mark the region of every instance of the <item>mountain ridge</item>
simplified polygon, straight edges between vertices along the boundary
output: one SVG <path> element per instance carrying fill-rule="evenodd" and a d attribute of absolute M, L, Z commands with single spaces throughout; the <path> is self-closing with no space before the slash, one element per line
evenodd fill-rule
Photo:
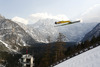
<path fill-rule="evenodd" d="M 26 32 L 25 31 L 25 30 L 18 25 L 18 24 L 14 22 L 9 19 L 5 19 L 4 17 L 0 16 L 0 39 L 2 42 L 3 44 L 3 42 L 7 44 L 8 44 L 8 46 L 4 46 L 8 48 L 9 46 L 10 49 L 19 50 L 20 48 L 19 49 L 20 46 L 33 45 L 36 43 L 38 43 Z"/>
<path fill-rule="evenodd" d="M 76 23 L 76 24 L 72 24 L 73 25 L 59 26 L 59 27 L 54 27 L 56 25 L 54 24 L 55 21 L 58 21 L 53 19 L 44 19 L 44 20 L 40 20 L 34 24 L 28 25 L 29 27 L 31 27 L 31 31 L 33 29 L 33 33 L 35 29 L 37 32 L 39 32 L 41 36 L 42 35 L 43 37 L 40 38 L 44 39 L 42 42 L 44 42 L 45 43 L 47 40 L 48 37 L 51 37 L 52 42 L 55 42 L 56 41 L 56 39 L 59 34 L 59 33 L 61 33 L 66 36 L 66 39 L 65 42 L 78 42 L 81 41 L 81 40 L 85 35 L 87 33 L 92 30 L 93 27 L 95 27 L 95 26 L 97 23 L 85 23 L 83 22 L 83 23 Z M 30 32 L 31 33 L 32 31 Z M 31 34 L 32 35 L 32 34 Z M 41 39 L 40 40 L 41 40 Z M 46 40 L 45 40 L 46 39 Z"/>
<path fill-rule="evenodd" d="M 93 36 L 97 37 L 100 36 L 100 23 L 99 23 L 89 32 L 88 32 L 82 40 L 83 41 L 90 40 L 94 37 Z"/>

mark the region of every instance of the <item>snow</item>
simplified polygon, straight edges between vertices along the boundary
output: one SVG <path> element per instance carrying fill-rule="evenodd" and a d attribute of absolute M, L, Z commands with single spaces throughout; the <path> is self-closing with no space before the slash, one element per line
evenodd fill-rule
<path fill-rule="evenodd" d="M 63 62 L 53 67 L 100 67 L 100 46 L 99 46 L 95 48 L 93 48 L 93 49 L 79 55 L 70 59 Z"/>
<path fill-rule="evenodd" d="M 28 24 L 28 20 L 24 19 L 25 18 L 17 17 L 18 16 L 14 17 L 13 16 L 12 21 L 16 22 L 20 22 L 26 24 Z"/>
<path fill-rule="evenodd" d="M 59 20 L 54 19 L 46 18 L 48 19 L 41 19 L 37 21 L 37 22 L 33 24 L 25 25 L 21 23 L 15 22 L 17 23 L 31 36 L 37 41 L 39 42 L 48 43 L 47 37 L 48 38 L 50 35 L 51 42 L 55 42 L 59 34 L 60 33 L 61 33 L 66 36 L 66 39 L 63 41 L 67 42 L 65 41 L 70 42 L 72 41 L 73 42 L 78 42 L 82 40 L 86 33 L 87 33 L 93 29 L 98 23 L 93 22 L 95 23 L 88 23 L 82 22 L 84 23 L 78 23 L 64 26 L 54 27 L 57 26 L 53 23 L 56 23 L 54 22 Z"/>
<path fill-rule="evenodd" d="M 10 45 L 9 45 L 3 41 L 1 39 L 0 42 L 4 44 L 6 48 L 7 47 L 10 51 L 17 52 L 16 50 L 10 48 Z"/>
<path fill-rule="evenodd" d="M 8 47 L 8 44 L 7 44 L 1 40 L 0 41 L 1 42 L 7 47 Z"/>
<path fill-rule="evenodd" d="M 30 31 L 31 30 L 30 34 L 31 33 L 30 35 L 34 36 L 32 37 L 38 40 L 38 41 L 42 41 L 41 40 L 45 42 L 43 43 L 46 43 L 46 39 L 47 39 L 49 35 L 50 37 L 52 41 L 52 42 L 56 41 L 56 39 L 59 34 L 60 33 L 61 33 L 66 36 L 65 43 L 66 41 L 69 42 L 67 41 L 71 42 L 70 41 L 74 42 L 78 42 L 82 40 L 86 33 L 87 33 L 92 30 L 92 28 L 96 26 L 98 24 L 96 23 L 78 23 L 64 26 L 54 27 L 57 26 L 53 23 L 58 20 L 50 19 L 43 19 L 45 20 L 40 20 L 34 24 L 33 25 L 29 25 L 29 27 L 31 27 Z M 38 34 L 40 35 L 35 37 L 34 35 L 36 35 Z M 42 37 L 39 36 L 42 35 Z"/>

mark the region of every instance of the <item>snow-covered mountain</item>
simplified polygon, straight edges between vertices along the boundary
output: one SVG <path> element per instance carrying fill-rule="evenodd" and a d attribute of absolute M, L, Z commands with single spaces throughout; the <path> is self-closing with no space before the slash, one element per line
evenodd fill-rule
<path fill-rule="evenodd" d="M 64 36 L 65 34 L 66 36 L 69 40 L 70 41 L 78 42 L 79 40 L 80 42 L 81 38 L 82 40 L 86 33 L 87 33 L 91 30 L 93 30 L 91 29 L 95 27 L 97 23 L 75 23 L 77 24 L 68 25 L 63 27 L 59 27 L 59 32 L 63 32 Z"/>
<path fill-rule="evenodd" d="M 96 20 L 93 21 L 94 16 L 93 18 L 92 16 L 92 19 L 89 19 L 89 16 L 87 14 L 89 13 L 90 17 L 91 16 L 91 12 L 89 12 L 88 13 L 84 14 L 84 17 L 83 14 L 81 18 L 79 18 L 83 21 L 82 23 L 78 23 L 70 25 L 63 26 L 59 27 L 53 27 L 57 25 L 53 24 L 57 21 L 66 20 L 70 20 L 69 18 L 64 15 L 53 16 L 47 13 L 39 13 L 33 14 L 29 17 L 25 19 L 26 18 L 16 17 L 12 18 L 13 21 L 22 22 L 20 23 L 28 24 L 27 27 L 28 25 L 27 30 L 24 24 L 24 27 L 22 24 L 18 24 L 22 27 L 23 27 L 23 29 L 25 28 L 28 33 L 34 38 L 36 39 L 34 40 L 38 40 L 36 41 L 47 43 L 48 41 L 48 37 L 50 37 L 52 41 L 52 42 L 56 41 L 56 39 L 59 33 L 61 33 L 65 35 L 66 37 L 65 41 L 72 41 L 76 42 L 77 40 L 77 42 L 82 40 L 86 33 L 87 33 L 92 30 L 93 26 L 94 28 L 95 26 L 96 25 L 98 21 Z M 88 16 L 88 18 L 86 17 Z M 86 21 L 87 20 L 89 21 Z"/>
<path fill-rule="evenodd" d="M 20 46 L 32 45 L 36 43 L 36 41 L 26 32 L 24 32 L 26 31 L 19 26 L 19 25 L 12 21 L 8 19 L 3 18 L 5 17 L 0 16 L 0 44 L 1 42 L 0 46 L 4 47 L 4 46 L 9 49 L 16 50 L 18 50 Z"/>
<path fill-rule="evenodd" d="M 65 41 L 69 42 L 70 41 L 78 42 L 79 40 L 80 42 L 81 38 L 82 40 L 86 33 L 88 33 L 91 29 L 92 31 L 92 28 L 96 26 L 97 23 L 78 23 L 70 25 L 63 26 L 55 27 L 57 25 L 53 24 L 56 22 L 54 21 L 58 21 L 54 19 L 44 19 L 40 20 L 34 24 L 28 25 L 28 26 L 31 30 L 31 32 L 30 32 L 34 39 L 34 36 L 38 41 L 43 42 L 47 42 L 48 41 L 47 38 L 50 37 L 53 43 L 53 41 L 56 41 L 56 39 L 59 33 L 61 33 L 66 36 L 66 37 Z"/>
<path fill-rule="evenodd" d="M 8 45 L 2 41 L 0 39 L 0 51 L 9 51 L 9 47 L 7 47 Z"/>
<path fill-rule="evenodd" d="M 87 40 L 91 40 L 93 36 L 97 37 L 100 36 L 100 23 L 99 23 L 89 32 L 88 32 L 82 40 L 83 41 Z"/>
<path fill-rule="evenodd" d="M 29 28 L 32 29 L 31 33 L 33 34 L 30 34 L 34 37 L 33 33 L 34 34 L 36 34 L 37 38 L 38 41 L 47 43 L 48 42 L 48 38 L 49 36 L 51 40 L 54 41 L 56 40 L 56 36 L 57 37 L 59 32 L 57 28 L 54 27 L 54 24 L 55 20 L 53 19 L 46 19 L 44 20 L 40 20 L 34 24 L 32 25 L 28 25 Z"/>
<path fill-rule="evenodd" d="M 74 57 L 59 64 L 53 67 L 100 67 L 100 46 L 99 46 L 95 48 L 93 48 L 93 49 L 79 55 Z"/>

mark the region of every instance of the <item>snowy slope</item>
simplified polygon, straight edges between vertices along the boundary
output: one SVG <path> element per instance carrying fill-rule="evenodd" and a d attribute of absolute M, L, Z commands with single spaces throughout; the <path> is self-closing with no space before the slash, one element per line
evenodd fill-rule
<path fill-rule="evenodd" d="M 30 34 L 34 37 L 32 38 L 38 38 L 35 40 L 46 43 L 49 41 L 47 39 L 50 35 L 51 40 L 54 41 L 55 41 L 57 36 L 58 36 L 58 32 L 59 33 L 57 28 L 54 27 L 54 22 L 57 20 L 51 19 L 47 19 L 43 20 L 40 20 L 34 24 L 33 25 L 29 25 L 30 29 L 31 27 L 31 32 L 29 32 L 33 34 Z M 36 34 L 36 36 L 32 35 L 35 34 Z"/>
<path fill-rule="evenodd" d="M 0 41 L 0 42 L 4 44 L 6 48 L 7 47 L 9 49 L 10 49 L 8 44 L 7 44 L 1 40 Z"/>
<path fill-rule="evenodd" d="M 79 55 L 70 59 L 59 64 L 53 67 L 100 67 L 100 46 L 99 46 L 95 48 L 86 52 Z"/>
<path fill-rule="evenodd" d="M 59 33 L 61 33 L 66 36 L 65 42 L 72 42 L 70 41 L 74 42 L 78 42 L 82 40 L 85 35 L 86 34 L 92 30 L 98 23 L 96 22 L 91 23 L 85 22 L 73 24 L 64 26 L 54 27 L 56 26 L 55 22 L 59 20 L 55 19 L 45 18 L 47 19 L 39 19 L 41 20 L 37 19 L 39 20 L 33 24 L 24 25 L 24 24 L 16 22 L 26 31 L 26 32 L 32 36 L 32 38 L 33 38 L 37 41 L 39 42 L 48 43 L 48 38 L 49 36 L 52 42 L 56 41 L 57 38 Z"/>
<path fill-rule="evenodd" d="M 9 49 L 8 51 L 11 51 L 12 52 L 13 51 L 13 52 L 18 52 L 17 51 L 11 48 L 11 45 L 9 45 L 1 40 L 0 41 L 5 47 Z M 18 49 L 18 48 L 17 48 Z M 6 50 L 7 50 L 7 49 Z"/>
<path fill-rule="evenodd" d="M 19 50 L 21 46 L 31 45 L 35 45 L 33 44 L 37 43 L 24 29 L 16 23 L 12 21 L 9 19 L 5 19 L 4 17 L 0 16 L 0 44 L 1 42 L 0 46 L 5 47 L 9 49 Z"/>
<path fill-rule="evenodd" d="M 56 41 L 56 39 L 59 33 L 61 33 L 65 35 L 66 37 L 66 41 L 65 39 L 66 42 L 70 41 L 68 42 L 72 41 L 77 42 L 82 40 L 86 33 L 87 33 L 93 29 L 97 24 L 98 23 L 84 23 L 86 22 L 82 23 L 78 23 L 70 25 L 55 27 L 53 26 L 57 26 L 53 23 L 56 23 L 54 22 L 58 20 L 52 19 L 43 19 L 45 20 L 40 20 L 34 24 L 32 26 L 32 24 L 28 26 L 32 28 L 30 29 L 34 29 L 30 31 L 32 32 L 30 32 L 33 37 L 34 38 L 35 38 L 39 41 L 47 42 L 46 41 L 48 40 L 45 40 L 49 37 L 47 36 L 50 36 L 52 41 Z M 35 37 L 34 35 L 36 34 L 40 34 L 39 35 Z"/>

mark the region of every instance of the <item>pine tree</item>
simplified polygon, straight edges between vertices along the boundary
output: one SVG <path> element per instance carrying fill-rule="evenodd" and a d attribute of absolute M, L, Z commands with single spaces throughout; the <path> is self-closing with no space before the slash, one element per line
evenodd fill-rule
<path fill-rule="evenodd" d="M 41 62 L 39 66 L 43 67 L 47 67 L 50 66 L 51 62 L 51 48 L 50 50 L 51 46 L 51 45 L 50 41 L 51 43 L 51 39 L 49 35 L 47 39 L 49 43 L 49 44 L 47 44 L 45 52 L 43 57 L 41 61 L 42 61 L 42 64 Z"/>
<path fill-rule="evenodd" d="M 93 36 L 91 42 L 93 45 L 96 41 L 96 37 L 94 36 Z"/>
<path fill-rule="evenodd" d="M 60 60 L 66 56 L 64 54 L 65 48 L 64 49 L 65 42 L 63 42 L 63 41 L 65 37 L 62 33 L 59 33 L 59 35 L 57 39 L 57 42 L 55 44 L 55 62 L 59 60 Z"/>
<path fill-rule="evenodd" d="M 87 39 L 84 43 L 84 48 L 85 48 L 90 46 L 90 41 L 88 40 Z"/>
<path fill-rule="evenodd" d="M 97 39 L 97 41 L 100 41 L 100 36 L 98 36 Z"/>

